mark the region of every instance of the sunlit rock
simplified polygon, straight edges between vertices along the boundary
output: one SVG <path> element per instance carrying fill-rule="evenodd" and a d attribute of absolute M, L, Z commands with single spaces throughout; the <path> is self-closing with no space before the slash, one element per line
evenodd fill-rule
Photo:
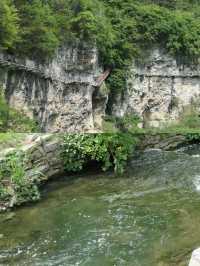
<path fill-rule="evenodd" d="M 143 122 L 143 126 L 161 127 L 166 125 L 168 123 L 172 123 L 178 121 L 185 111 L 189 112 L 192 105 L 192 109 L 197 106 L 199 109 L 200 103 L 200 64 L 194 65 L 190 65 L 187 63 L 179 61 L 162 50 L 154 49 L 156 50 L 150 51 L 142 63 L 133 63 L 130 76 L 128 82 L 128 87 L 123 96 L 118 98 L 115 103 L 112 111 L 113 115 L 121 117 L 127 114 L 135 114 L 140 117 Z"/>
<path fill-rule="evenodd" d="M 200 266 L 200 248 L 196 249 L 194 252 L 193 250 L 192 256 L 190 261 L 189 266 Z"/>
<path fill-rule="evenodd" d="M 75 46 L 59 48 L 53 59 L 43 62 L 35 61 L 27 59 L 17 58 L 15 56 L 6 54 L 0 54 L 0 83 L 5 91 L 5 94 L 10 106 L 25 113 L 28 117 L 33 118 L 37 121 L 40 127 L 43 132 L 94 132 L 101 128 L 102 118 L 105 114 L 106 105 L 108 98 L 108 94 L 102 92 L 96 82 L 101 75 L 103 71 L 98 62 L 97 49 L 87 45 L 83 46 L 73 45 Z"/>

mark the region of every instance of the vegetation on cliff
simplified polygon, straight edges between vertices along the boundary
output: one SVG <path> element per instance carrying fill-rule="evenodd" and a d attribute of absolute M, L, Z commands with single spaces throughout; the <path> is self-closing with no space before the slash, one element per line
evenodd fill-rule
<path fill-rule="evenodd" d="M 109 80 L 109 84 L 112 92 L 123 90 L 129 67 L 134 58 L 142 58 L 143 52 L 145 48 L 155 45 L 161 45 L 165 48 L 172 54 L 190 60 L 196 60 L 200 54 L 200 15 L 199 0 L 139 0 L 42 0 L 34 0 L 30 1 L 22 0 L 2 0 L 0 6 L 0 45 L 2 49 L 6 49 L 12 52 L 42 58 L 48 58 L 53 55 L 56 48 L 63 42 L 90 42 L 97 45 L 100 53 L 100 57 L 105 68 L 110 68 L 113 70 Z"/>
<path fill-rule="evenodd" d="M 24 114 L 12 108 L 10 108 L 7 102 L 1 89 L 0 90 L 0 132 L 20 132 L 18 133 L 27 132 L 25 133 L 32 132 L 36 132 L 38 131 L 38 127 L 36 122 L 28 117 Z"/>

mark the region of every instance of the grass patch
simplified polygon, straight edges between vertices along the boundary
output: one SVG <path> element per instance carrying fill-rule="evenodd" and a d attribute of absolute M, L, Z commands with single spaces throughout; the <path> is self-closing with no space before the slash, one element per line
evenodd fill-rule
<path fill-rule="evenodd" d="M 38 132 L 39 128 L 35 120 L 31 119 L 25 115 L 25 114 L 14 109 L 9 107 L 9 106 L 5 98 L 4 93 L 2 89 L 0 89 L 0 133 L 9 132 L 17 132 L 21 133 L 26 132 L 26 133 L 33 132 Z"/>
<path fill-rule="evenodd" d="M 123 118 L 118 118 L 110 116 L 105 117 L 104 126 L 103 128 L 104 132 L 109 133 L 123 132 L 127 132 L 135 134 L 165 134 L 163 133 L 170 134 L 187 134 L 192 133 L 190 134 L 200 133 L 200 116 L 198 112 L 196 107 L 189 107 L 185 109 L 180 118 L 179 121 L 172 122 L 163 126 L 159 128 L 152 127 L 140 128 L 139 126 L 142 122 L 137 116 L 131 115 L 124 116 Z"/>
<path fill-rule="evenodd" d="M 21 146 L 26 138 L 28 134 L 24 133 L 0 133 L 0 150 L 7 148 L 11 148 L 11 147 L 15 148 Z"/>

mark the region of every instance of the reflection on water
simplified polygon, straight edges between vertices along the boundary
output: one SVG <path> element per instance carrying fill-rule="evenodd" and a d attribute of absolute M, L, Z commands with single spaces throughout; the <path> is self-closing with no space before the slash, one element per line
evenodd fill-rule
<path fill-rule="evenodd" d="M 49 266 L 53 265 L 120 266 L 171 266 L 175 265 L 182 266 L 187 264 L 191 251 L 200 245 L 200 149 L 197 145 L 174 152 L 164 152 L 157 150 L 148 151 L 142 154 L 137 154 L 130 164 L 127 175 L 122 178 L 114 178 L 108 175 L 100 176 L 88 176 L 69 181 L 65 180 L 49 184 L 43 200 L 34 206 L 21 208 L 17 211 L 12 219 L 8 219 L 7 214 L 0 215 L 0 265 L 12 265 Z"/>

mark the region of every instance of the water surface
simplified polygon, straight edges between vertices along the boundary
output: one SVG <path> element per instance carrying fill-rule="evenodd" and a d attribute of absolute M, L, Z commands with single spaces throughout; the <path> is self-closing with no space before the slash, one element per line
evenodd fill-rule
<path fill-rule="evenodd" d="M 125 176 L 120 178 L 115 178 L 109 174 L 89 174 L 73 179 L 65 178 L 49 184 L 45 189 L 42 201 L 32 206 L 20 208 L 15 212 L 15 216 L 9 220 L 7 214 L 0 215 L 0 265 L 15 265 L 46 266 L 61 265 L 74 266 L 78 265 L 89 266 L 171 266 L 176 265 L 180 266 L 187 265 L 192 250 L 200 246 L 200 146 L 192 146 L 173 152 L 164 152 L 157 150 L 153 150 L 138 154 L 133 159 Z"/>

